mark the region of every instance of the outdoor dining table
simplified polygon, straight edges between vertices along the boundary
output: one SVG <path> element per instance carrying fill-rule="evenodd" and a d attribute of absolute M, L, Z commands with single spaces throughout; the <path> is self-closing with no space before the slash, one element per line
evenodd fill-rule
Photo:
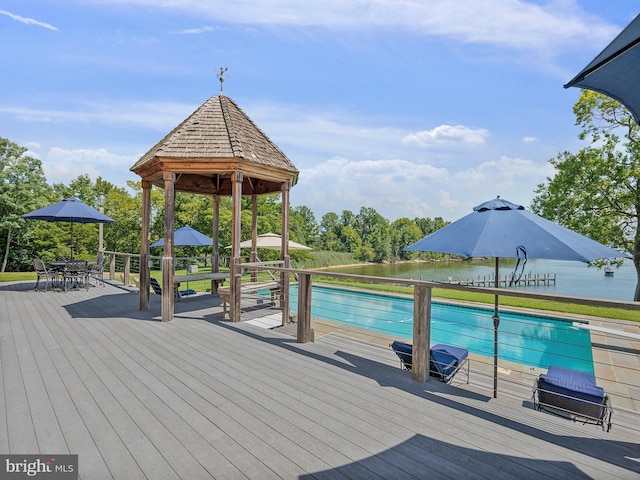
<path fill-rule="evenodd" d="M 88 281 L 86 277 L 88 270 L 88 264 L 86 261 L 74 260 L 57 260 L 49 263 L 48 262 L 49 268 L 57 272 L 58 279 L 54 283 L 52 280 L 53 287 L 62 288 L 66 291 L 69 286 L 72 288 L 79 288 L 83 286 L 88 286 Z"/>

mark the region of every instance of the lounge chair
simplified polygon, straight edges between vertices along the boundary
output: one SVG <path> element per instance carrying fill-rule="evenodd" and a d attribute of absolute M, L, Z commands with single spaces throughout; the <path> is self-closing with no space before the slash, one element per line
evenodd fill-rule
<path fill-rule="evenodd" d="M 155 278 L 151 277 L 150 280 L 150 286 L 154 293 L 158 295 L 162 295 L 162 290 L 158 282 Z"/>
<path fill-rule="evenodd" d="M 468 384 L 469 382 L 469 367 L 468 350 L 463 348 L 448 345 L 438 344 L 430 348 L 429 371 L 430 375 L 440 378 L 443 382 L 450 383 L 455 375 L 461 370 L 466 374 Z M 390 346 L 399 358 L 401 363 L 401 368 L 411 371 L 412 367 L 412 345 L 403 342 L 395 341 L 390 344 Z"/>
<path fill-rule="evenodd" d="M 609 398 L 605 393 L 603 388 L 596 385 L 596 379 L 594 375 L 575 370 L 554 366 L 550 366 L 546 374 L 542 374 L 534 381 L 533 396 L 534 408 L 567 417 L 575 421 L 580 421 L 601 426 L 604 430 L 609 431 L 611 427 L 611 420 L 613 412 Z"/>
<path fill-rule="evenodd" d="M 469 365 L 468 350 L 463 348 L 449 345 L 439 344 L 431 347 L 430 352 L 430 374 L 437 376 L 444 382 L 450 383 L 454 376 L 460 371 L 466 374 L 468 385 L 469 381 Z"/>
<path fill-rule="evenodd" d="M 151 277 L 150 280 L 150 286 L 155 294 L 162 295 L 162 289 L 158 282 L 155 278 Z M 181 298 L 188 295 L 194 295 L 196 294 L 195 290 L 188 290 L 180 291 L 176 288 L 174 292 L 176 298 Z"/>
<path fill-rule="evenodd" d="M 411 372 L 412 366 L 412 345 L 403 342 L 395 341 L 390 344 L 390 346 L 399 358 L 401 363 L 401 367 Z"/>

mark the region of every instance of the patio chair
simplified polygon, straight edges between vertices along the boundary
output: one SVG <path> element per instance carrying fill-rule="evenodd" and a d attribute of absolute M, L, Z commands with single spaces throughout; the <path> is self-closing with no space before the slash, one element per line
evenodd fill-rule
<path fill-rule="evenodd" d="M 95 263 L 91 263 L 88 272 L 88 277 L 95 280 L 97 286 L 99 281 L 104 288 L 105 284 L 104 279 L 104 268 L 106 264 L 106 257 L 101 253 L 99 253 Z"/>
<path fill-rule="evenodd" d="M 438 344 L 430 348 L 429 371 L 430 375 L 440 378 L 443 382 L 450 383 L 455 375 L 461 370 L 466 374 L 468 384 L 469 382 L 469 367 L 468 350 L 463 348 L 448 345 Z M 390 346 L 399 358 L 401 363 L 401 368 L 411 371 L 412 367 L 412 345 L 398 341 L 393 341 Z"/>
<path fill-rule="evenodd" d="M 534 403 L 534 409 L 543 410 L 578 421 L 598 425 L 608 432 L 610 430 L 613 411 L 609 398 L 602 387 L 597 386 L 595 376 L 581 371 L 554 366 L 550 366 L 546 374 L 542 374 L 535 380 L 532 399 Z"/>
<path fill-rule="evenodd" d="M 55 282 L 58 278 L 58 272 L 54 270 L 48 269 L 44 263 L 40 258 L 35 258 L 31 261 L 33 262 L 34 269 L 37 275 L 37 279 L 35 287 L 35 291 L 39 291 L 40 279 L 45 279 L 45 287 L 44 291 L 46 292 L 48 289 L 49 282 L 51 282 L 52 287 L 55 286 Z"/>
<path fill-rule="evenodd" d="M 63 273 L 63 283 L 64 291 L 66 292 L 70 289 L 78 289 L 83 287 L 88 290 L 89 284 L 87 261 L 81 260 L 71 260 L 65 263 Z"/>
<path fill-rule="evenodd" d="M 459 370 L 466 374 L 467 379 L 466 383 L 469 384 L 469 365 L 468 350 L 464 348 L 449 345 L 439 344 L 431 347 L 430 352 L 430 374 L 440 378 L 443 382 L 450 383 Z"/>

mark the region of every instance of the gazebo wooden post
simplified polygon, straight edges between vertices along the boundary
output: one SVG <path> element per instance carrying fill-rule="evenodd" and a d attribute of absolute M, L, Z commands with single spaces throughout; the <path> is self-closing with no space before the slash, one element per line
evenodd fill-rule
<path fill-rule="evenodd" d="M 150 275 L 149 263 L 150 257 L 149 236 L 151 216 L 151 195 L 152 183 L 143 179 L 142 184 L 142 228 L 141 249 L 140 264 L 139 268 L 140 280 L 139 305 L 139 310 L 145 310 L 149 309 Z"/>
<path fill-rule="evenodd" d="M 174 186 L 176 177 L 174 171 L 163 171 L 164 189 L 164 242 L 162 264 L 162 277 L 163 281 L 162 290 L 162 321 L 169 321 L 173 319 L 174 313 L 174 244 L 175 192 Z"/>
<path fill-rule="evenodd" d="M 242 191 L 243 173 L 236 170 L 233 174 L 234 180 L 232 186 L 232 257 L 230 261 L 230 311 L 229 313 L 231 322 L 237 322 L 241 321 L 241 275 L 238 268 L 241 262 L 240 255 L 241 215 L 241 205 Z"/>
<path fill-rule="evenodd" d="M 288 250 L 289 246 L 289 204 L 290 182 L 283 182 L 281 185 L 282 201 L 281 199 L 282 215 L 281 255 L 284 265 L 285 270 L 290 268 L 290 259 Z M 290 323 L 290 308 L 289 301 L 290 297 L 289 272 L 281 272 L 280 279 L 281 284 L 280 295 L 280 303 L 282 310 L 282 325 L 286 325 Z"/>
<path fill-rule="evenodd" d="M 212 248 L 211 271 L 215 273 L 219 272 L 219 264 L 220 260 L 219 247 L 219 223 L 220 201 L 220 195 L 213 195 L 213 214 L 212 237 L 213 243 Z M 212 295 L 217 293 L 218 283 L 219 282 L 211 280 L 211 293 Z"/>
<path fill-rule="evenodd" d="M 416 285 L 414 288 L 414 313 L 413 336 L 412 379 L 422 382 L 428 381 L 429 373 L 429 356 L 428 352 L 430 347 L 431 304 L 431 287 Z"/>
<path fill-rule="evenodd" d="M 256 195 L 252 195 L 252 226 L 251 243 L 251 247 L 250 262 L 258 262 L 257 247 L 257 204 L 258 198 Z M 257 270 L 251 270 L 251 282 L 257 282 Z"/>

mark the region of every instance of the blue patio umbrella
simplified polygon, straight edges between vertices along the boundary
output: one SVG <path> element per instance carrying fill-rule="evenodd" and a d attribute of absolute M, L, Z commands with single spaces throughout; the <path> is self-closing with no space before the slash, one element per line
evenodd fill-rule
<path fill-rule="evenodd" d="M 71 250 L 71 256 L 73 259 L 73 223 L 108 223 L 115 222 L 115 220 L 79 200 L 77 197 L 70 197 L 54 204 L 42 208 L 23 215 L 21 216 L 26 219 L 30 219 L 41 220 L 51 222 L 69 222 L 71 225 L 70 234 L 71 240 L 69 246 Z"/>
<path fill-rule="evenodd" d="M 194 229 L 189 226 L 184 226 L 174 232 L 174 246 L 213 246 L 213 240 L 205 235 Z M 164 238 L 162 238 L 149 246 L 153 247 L 164 246 Z"/>
<path fill-rule="evenodd" d="M 531 258 L 578 261 L 587 263 L 597 259 L 610 258 L 630 258 L 628 255 L 608 247 L 526 210 L 521 206 L 498 197 L 475 207 L 472 213 L 448 225 L 404 249 L 408 251 L 429 251 L 453 254 L 468 258 L 475 257 L 495 257 L 495 288 L 499 286 L 499 258 L 517 258 L 523 269 L 527 258 Z M 497 371 L 499 315 L 498 310 L 498 295 L 495 295 L 494 316 L 494 397 L 497 396 Z"/>
<path fill-rule="evenodd" d="M 578 87 L 593 90 L 604 94 L 622 103 L 633 115 L 637 123 L 640 123 L 640 74 L 640 14 L 633 19 L 633 20 L 618 36 L 579 73 L 563 87 Z"/>

